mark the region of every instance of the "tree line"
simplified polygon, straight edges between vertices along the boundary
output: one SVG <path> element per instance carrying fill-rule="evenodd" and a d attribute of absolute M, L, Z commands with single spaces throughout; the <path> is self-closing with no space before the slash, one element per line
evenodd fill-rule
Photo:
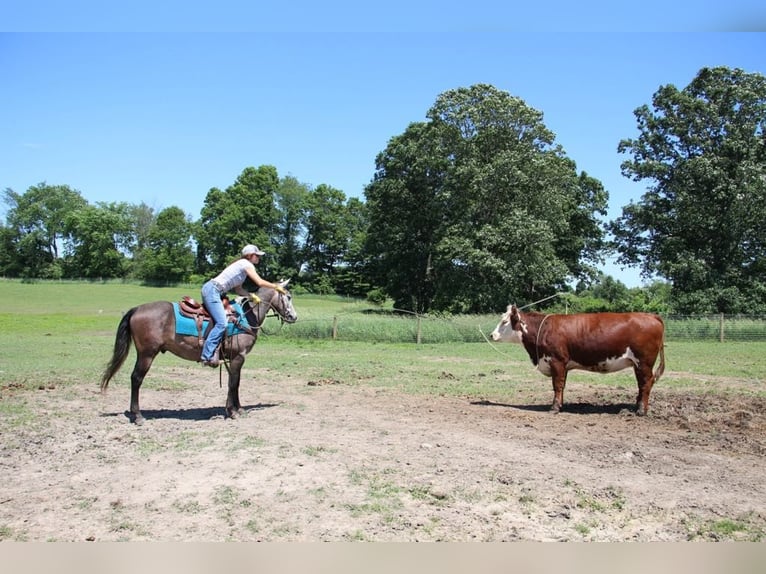
<path fill-rule="evenodd" d="M 603 221 L 610 196 L 600 181 L 579 170 L 543 121 L 543 114 L 512 95 L 485 83 L 442 92 L 421 122 L 413 122 L 377 155 L 372 179 L 364 191 L 364 201 L 324 183 L 313 187 L 290 176 L 280 177 L 275 166 L 247 167 L 226 189 L 210 188 L 196 220 L 177 205 L 156 211 L 143 203 L 85 201 L 80 192 L 65 185 L 37 184 L 21 194 L 6 188 L 7 221 L 0 228 L 0 276 L 29 278 L 130 278 L 152 283 L 199 282 L 219 272 L 248 243 L 256 243 L 268 252 L 259 269 L 265 277 L 290 278 L 300 289 L 380 300 L 389 296 L 398 308 L 421 312 L 496 312 L 510 302 L 527 303 L 561 292 L 574 293 L 584 310 L 640 308 L 673 313 L 765 313 L 766 305 L 766 78 L 760 74 L 721 67 L 702 69 L 685 89 L 662 85 L 649 103 L 634 110 L 639 136 L 616 142 L 616 152 L 629 155 L 622 165 L 623 176 L 647 183 L 647 191 L 612 221 Z M 599 269 L 607 255 L 616 255 L 618 263 L 639 267 L 645 278 L 656 278 L 648 287 L 629 289 Z"/>

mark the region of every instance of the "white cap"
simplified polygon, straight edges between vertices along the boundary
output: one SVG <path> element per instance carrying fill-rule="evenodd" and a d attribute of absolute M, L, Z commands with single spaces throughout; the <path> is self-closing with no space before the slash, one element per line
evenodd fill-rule
<path fill-rule="evenodd" d="M 243 248 L 241 253 L 243 257 L 248 255 L 255 254 L 261 256 L 265 255 L 265 252 L 261 251 L 258 247 L 252 244 L 248 244 Z"/>

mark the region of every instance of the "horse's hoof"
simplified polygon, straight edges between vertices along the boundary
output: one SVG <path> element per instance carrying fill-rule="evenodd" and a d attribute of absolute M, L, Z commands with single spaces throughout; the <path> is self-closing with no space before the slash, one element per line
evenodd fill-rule
<path fill-rule="evenodd" d="M 141 426 L 144 424 L 145 420 L 143 416 L 136 416 L 134 420 L 134 424 L 137 426 Z"/>

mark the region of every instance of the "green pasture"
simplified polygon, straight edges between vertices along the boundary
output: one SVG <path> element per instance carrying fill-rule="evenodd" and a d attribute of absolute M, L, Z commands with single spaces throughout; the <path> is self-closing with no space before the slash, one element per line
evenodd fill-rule
<path fill-rule="evenodd" d="M 363 385 L 396 388 L 405 392 L 455 395 L 503 401 L 527 385 L 548 390 L 550 384 L 533 368 L 521 346 L 489 343 L 482 337 L 493 329 L 500 315 L 423 318 L 418 327 L 416 318 L 377 308 L 363 301 L 306 295 L 293 298 L 300 319 L 295 325 L 281 325 L 276 319 L 268 318 L 262 335 L 245 366 L 245 379 L 265 377 L 295 377 L 320 384 Z M 198 286 L 156 288 L 132 284 L 0 281 L 0 400 L 8 389 L 20 390 L 91 384 L 96 390 L 103 368 L 110 357 L 117 325 L 124 312 L 135 305 L 156 300 L 177 300 L 185 294 L 198 298 Z M 668 340 L 666 347 L 667 374 L 661 384 L 663 388 L 681 387 L 696 392 L 726 391 L 763 394 L 763 383 L 766 378 L 766 342 L 691 342 Z M 575 372 L 569 379 L 608 385 L 635 386 L 631 371 L 606 376 Z M 163 370 L 168 367 L 203 368 L 169 355 L 158 357 L 145 385 L 163 384 Z M 133 353 L 112 384 L 126 386 L 134 357 Z M 422 344 L 414 343 L 419 329 Z"/>

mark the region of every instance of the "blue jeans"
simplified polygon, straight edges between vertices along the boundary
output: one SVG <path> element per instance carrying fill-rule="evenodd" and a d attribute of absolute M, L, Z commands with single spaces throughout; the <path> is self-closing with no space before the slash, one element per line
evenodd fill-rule
<path fill-rule="evenodd" d="M 213 326 L 204 344 L 201 355 L 201 361 L 207 361 L 213 358 L 213 353 L 223 337 L 226 329 L 227 320 L 224 306 L 221 300 L 221 292 L 213 281 L 207 281 L 203 286 L 201 292 L 203 301 L 214 322 Z"/>

